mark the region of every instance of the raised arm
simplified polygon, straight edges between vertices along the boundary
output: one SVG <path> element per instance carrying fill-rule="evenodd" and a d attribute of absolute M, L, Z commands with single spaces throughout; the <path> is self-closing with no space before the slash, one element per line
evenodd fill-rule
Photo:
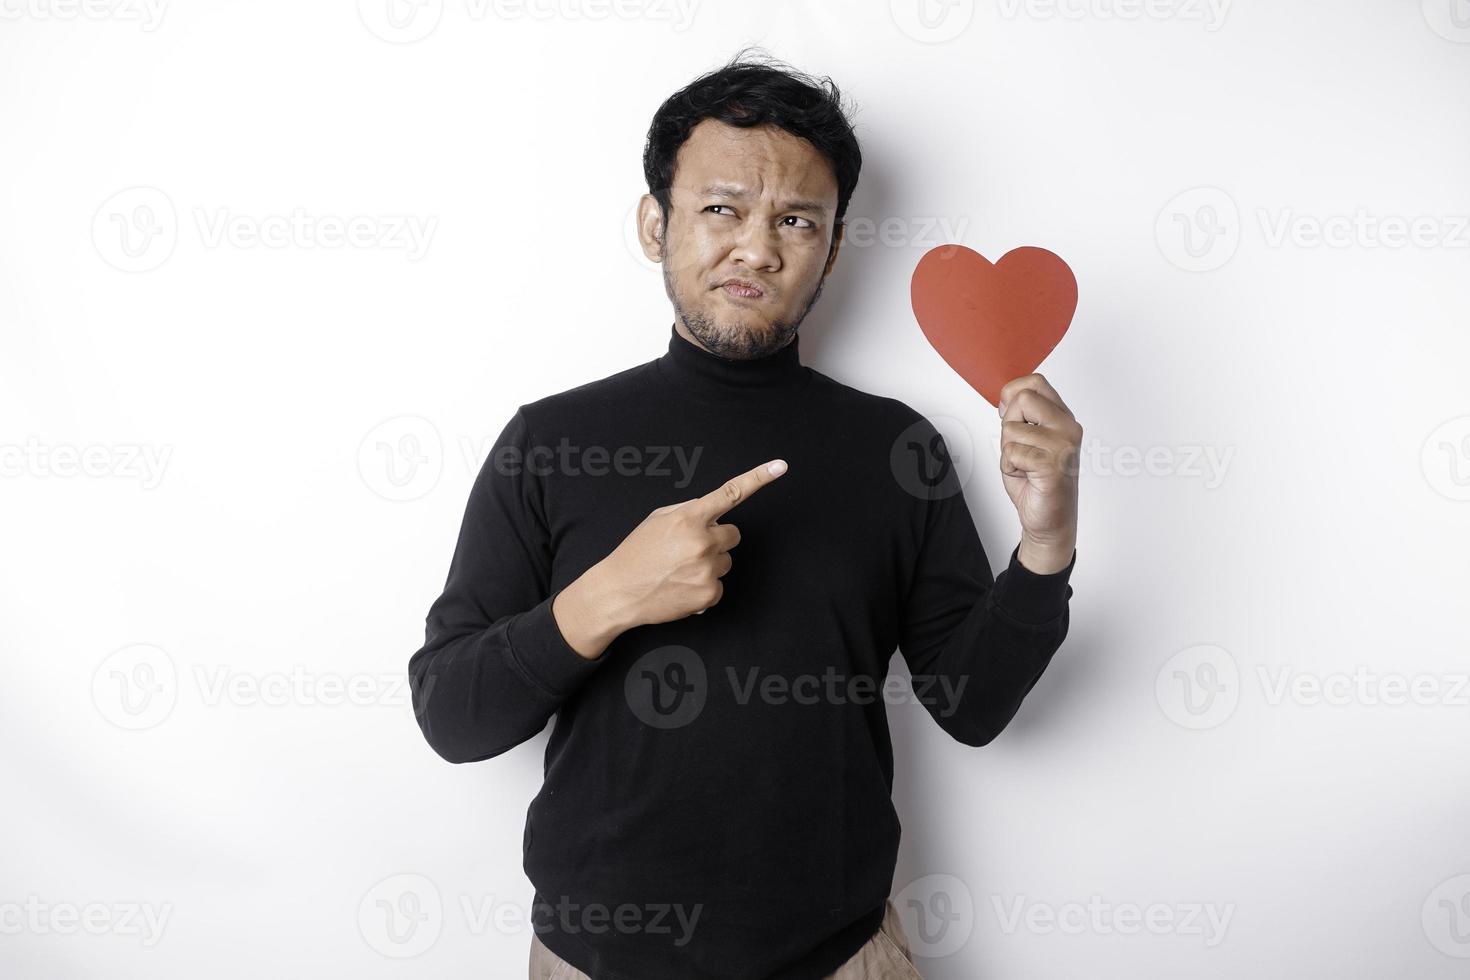
<path fill-rule="evenodd" d="M 1075 559 L 1063 571 L 1039 575 L 1022 566 L 1014 548 L 1007 568 L 995 579 L 961 491 L 943 499 L 928 501 L 925 538 L 906 608 L 900 650 L 914 678 L 913 690 L 940 727 L 962 744 L 985 746 L 1007 726 L 1067 635 L 1069 622 L 1070 576 Z"/>

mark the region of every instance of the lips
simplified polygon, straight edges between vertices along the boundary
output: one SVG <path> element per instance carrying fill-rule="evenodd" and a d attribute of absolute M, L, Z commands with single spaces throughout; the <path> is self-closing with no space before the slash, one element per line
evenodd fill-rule
<path fill-rule="evenodd" d="M 748 299 L 758 299 L 764 295 L 764 290 L 757 285 L 746 280 L 736 279 L 730 279 L 721 284 L 720 288 L 732 296 Z"/>

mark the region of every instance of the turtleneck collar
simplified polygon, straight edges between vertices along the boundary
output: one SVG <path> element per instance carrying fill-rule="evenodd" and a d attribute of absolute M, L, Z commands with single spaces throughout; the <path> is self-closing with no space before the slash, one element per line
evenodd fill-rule
<path fill-rule="evenodd" d="M 800 332 L 783 348 L 771 354 L 749 360 L 731 360 L 709 352 L 683 337 L 673 324 L 667 352 L 656 360 L 657 368 L 664 376 L 686 388 L 705 393 L 723 393 L 734 394 L 747 391 L 795 390 L 805 385 L 810 379 L 811 370 L 801 363 L 799 355 Z"/>

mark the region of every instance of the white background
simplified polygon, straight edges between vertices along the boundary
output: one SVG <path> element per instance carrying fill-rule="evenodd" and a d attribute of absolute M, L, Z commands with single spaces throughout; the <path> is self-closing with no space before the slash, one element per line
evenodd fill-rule
<path fill-rule="evenodd" d="M 672 319 L 658 275 L 628 247 L 646 126 L 662 99 L 748 42 L 839 83 L 854 102 L 865 162 L 837 272 L 802 331 L 805 361 L 856 387 L 901 398 L 933 418 L 973 469 L 965 494 L 997 570 L 1019 533 L 995 467 L 996 414 L 929 348 L 908 307 L 908 275 L 927 247 L 958 240 L 993 257 L 1024 243 L 1054 249 L 1077 271 L 1082 302 L 1070 333 L 1042 367 L 1087 428 L 1071 636 L 1009 730 L 984 750 L 952 743 L 916 703 L 892 706 L 904 840 L 893 894 L 956 914 L 943 934 L 911 935 L 926 977 L 1453 977 L 1470 968 L 1470 716 L 1465 631 L 1470 482 L 1470 182 L 1470 4 L 1405 0 L 977 2 L 801 3 L 486 6 L 473 0 L 428 0 L 391 22 L 384 4 L 2 2 L 0 32 L 0 464 L 1 779 L 0 972 L 17 977 L 523 977 L 529 941 L 520 843 L 546 736 L 473 767 L 443 764 L 419 736 L 403 684 L 483 452 L 517 405 L 661 355 Z M 333 244 L 332 226 L 357 218 L 355 240 Z"/>

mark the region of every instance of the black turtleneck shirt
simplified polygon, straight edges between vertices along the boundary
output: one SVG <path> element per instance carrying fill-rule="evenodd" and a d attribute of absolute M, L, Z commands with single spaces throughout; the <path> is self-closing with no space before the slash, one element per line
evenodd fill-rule
<path fill-rule="evenodd" d="M 532 927 L 551 951 L 597 980 L 816 980 L 836 970 L 879 930 L 895 867 L 901 827 L 890 797 L 894 765 L 885 704 L 917 700 L 954 739 L 979 747 L 994 738 L 1011 719 L 1067 634 L 1071 567 L 1053 574 L 1033 574 L 1012 550 L 1007 569 L 994 578 L 941 436 L 923 416 L 899 400 L 858 391 L 802 364 L 796 340 L 774 354 L 748 361 L 726 361 L 671 332 L 667 352 L 652 361 L 518 407 L 473 484 L 444 590 L 428 612 L 425 644 L 408 663 L 418 720 L 431 748 L 456 764 L 488 759 L 523 743 L 556 719 L 545 753 L 543 788 L 530 804 L 523 840 L 525 871 L 535 887 Z M 778 457 L 790 470 L 721 518 L 741 531 L 720 601 L 701 614 L 624 631 L 595 661 L 576 654 L 551 613 L 555 594 L 608 554 L 655 508 L 707 494 L 730 478 Z M 896 648 L 914 678 L 886 677 Z"/>

